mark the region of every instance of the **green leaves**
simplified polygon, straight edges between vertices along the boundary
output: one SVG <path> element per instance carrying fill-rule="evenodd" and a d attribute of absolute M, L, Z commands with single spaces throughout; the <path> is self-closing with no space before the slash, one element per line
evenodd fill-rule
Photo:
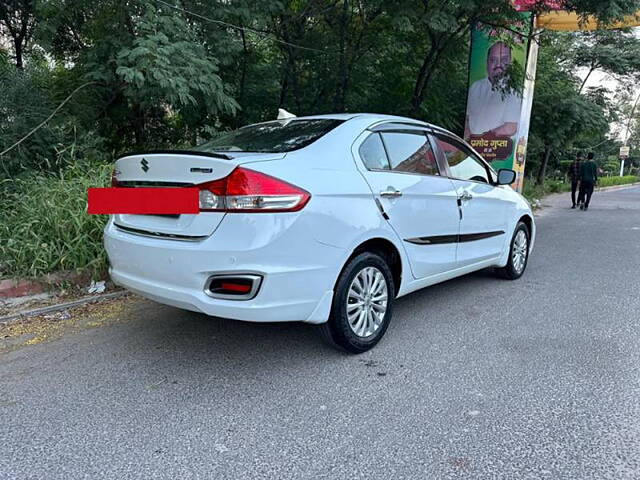
<path fill-rule="evenodd" d="M 182 17 L 173 12 L 162 12 L 148 5 L 144 15 L 137 25 L 137 31 L 131 46 L 120 49 L 115 56 L 115 73 L 122 82 L 125 95 L 133 102 L 150 107 L 163 104 L 176 111 L 188 106 L 195 107 L 202 101 L 210 115 L 225 112 L 233 113 L 238 105 L 225 91 L 222 80 L 218 74 L 218 60 L 210 56 L 197 40 L 190 27 Z"/>
<path fill-rule="evenodd" d="M 640 73 L 640 39 L 635 36 L 633 32 L 604 30 L 600 31 L 577 34 L 573 54 L 573 63 L 578 67 L 583 67 L 593 70 L 601 70 L 610 74 L 621 75 L 631 75 Z"/>
<path fill-rule="evenodd" d="M 17 71 L 14 41 L 5 34 L 0 43 L 0 147 L 16 142 L 49 115 L 71 91 L 89 80 L 99 82 L 76 94 L 48 124 L 1 160 L 0 175 L 30 173 L 26 180 L 0 183 L 0 244 L 0 260 L 11 274 L 36 274 L 57 269 L 102 265 L 101 229 L 104 219 L 85 215 L 84 192 L 108 179 L 109 163 L 121 150 L 191 145 L 229 128 L 273 118 L 279 106 L 301 115 L 343 111 L 366 111 L 395 114 L 408 113 L 459 132 L 463 126 L 468 85 L 469 27 L 478 20 L 491 25 L 512 25 L 516 14 L 507 0 L 365 0 L 166 0 L 177 9 L 155 0 L 9 0 L 0 12 L 19 12 L 10 19 L 26 18 L 29 34 L 23 71 Z M 627 91 L 634 91 L 640 70 L 640 41 L 628 33 L 609 31 L 584 34 L 543 34 L 527 163 L 527 172 L 534 172 L 546 145 L 553 147 L 548 171 L 566 171 L 560 164 L 574 148 L 601 145 L 603 157 L 618 154 L 615 140 L 604 141 L 611 122 L 626 123 L 635 97 L 616 94 L 623 105 L 616 105 L 605 88 L 580 88 L 584 69 L 600 70 L 628 80 Z M 638 0 L 569 0 L 568 6 L 582 15 L 593 14 L 606 23 L 640 9 Z M 640 150 L 640 122 L 631 123 L 632 154 Z M 9 19 L 0 15 L 5 29 Z M 523 78 L 511 76 L 518 85 Z"/>
<path fill-rule="evenodd" d="M 65 131 L 72 125 L 82 132 L 96 132 L 110 151 L 195 143 L 219 130 L 272 118 L 279 106 L 301 114 L 337 111 L 371 111 L 396 114 L 409 114 L 459 131 L 463 123 L 466 99 L 469 38 L 468 29 L 476 21 L 512 27 L 516 14 L 510 2 L 503 0 L 368 0 L 364 3 L 344 0 L 167 0 L 41 0 L 36 3 L 33 35 L 27 63 L 38 63 L 46 81 L 34 77 L 33 87 L 9 85 L 0 97 L 11 114 L 0 119 L 0 135 L 13 136 L 32 127 L 76 87 L 90 79 L 99 82 L 70 102 L 44 133 L 51 133 L 59 120 Z M 543 51 L 552 49 L 548 60 L 541 61 L 535 106 L 540 122 L 534 119 L 533 142 L 545 137 L 570 138 L 576 124 L 587 125 L 586 132 L 603 132 L 602 119 L 613 119 L 606 92 L 590 90 L 576 97 L 580 81 L 573 72 L 580 67 L 594 68 L 624 76 L 640 67 L 637 38 L 617 32 L 564 36 L 558 46 L 543 45 Z M 625 15 L 639 7 L 636 0 L 572 0 L 568 6 L 582 14 L 594 14 L 604 20 Z M 36 135 L 12 165 L 37 157 L 37 163 L 56 162 L 48 144 L 65 142 L 59 137 Z M 25 98 L 25 113 L 10 125 L 6 118 L 15 118 L 21 105 L 7 97 Z M 11 51 L 0 68 L 13 66 Z M 523 80 L 512 75 L 515 85 Z"/>
<path fill-rule="evenodd" d="M 125 83 L 130 84 L 135 84 L 139 88 L 143 87 L 144 81 L 144 75 L 141 71 L 134 68 L 119 66 L 116 70 L 116 74 L 123 78 Z"/>

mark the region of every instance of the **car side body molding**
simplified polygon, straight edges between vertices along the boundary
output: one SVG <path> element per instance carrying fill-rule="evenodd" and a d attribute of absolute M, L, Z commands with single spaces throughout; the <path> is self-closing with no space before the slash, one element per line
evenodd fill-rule
<path fill-rule="evenodd" d="M 405 241 L 413 244 L 422 245 L 433 245 L 453 243 L 462 243 L 476 241 L 493 237 L 505 234 L 505 231 L 495 231 L 489 232 L 467 234 L 457 235 L 459 234 L 451 235 L 447 235 L 406 239 Z"/>

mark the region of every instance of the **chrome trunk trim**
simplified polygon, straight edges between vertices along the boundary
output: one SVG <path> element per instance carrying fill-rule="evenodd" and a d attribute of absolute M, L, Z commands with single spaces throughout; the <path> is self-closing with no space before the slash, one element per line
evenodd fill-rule
<path fill-rule="evenodd" d="M 201 241 L 209 237 L 207 235 L 203 236 L 193 236 L 176 234 L 157 232 L 123 226 L 116 223 L 113 225 L 120 231 L 134 235 L 152 238 L 180 241 L 197 242 Z"/>

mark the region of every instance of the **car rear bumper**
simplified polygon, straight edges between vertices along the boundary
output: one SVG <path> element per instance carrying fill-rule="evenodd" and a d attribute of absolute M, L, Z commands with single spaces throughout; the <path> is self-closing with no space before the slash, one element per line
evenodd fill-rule
<path fill-rule="evenodd" d="M 152 300 L 165 304 L 214 316 L 254 322 L 273 322 L 302 321 L 312 323 L 324 323 L 328 318 L 334 284 L 339 273 L 339 261 L 344 254 L 342 250 L 321 244 L 310 238 L 307 230 L 294 217 L 282 223 L 284 228 L 274 235 L 272 222 L 266 213 L 248 221 L 240 216 L 228 216 L 211 236 L 202 241 L 194 242 L 139 236 L 120 230 L 110 221 L 105 229 L 104 243 L 110 262 L 110 275 L 115 283 Z M 252 300 L 229 300 L 213 298 L 205 293 L 206 282 L 213 274 L 250 273 L 262 275 L 262 281 L 257 295 Z M 269 235 L 260 234 L 270 231 Z"/>

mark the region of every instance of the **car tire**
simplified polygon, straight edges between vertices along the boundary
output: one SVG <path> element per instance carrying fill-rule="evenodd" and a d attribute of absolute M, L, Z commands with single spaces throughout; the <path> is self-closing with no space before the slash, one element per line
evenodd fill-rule
<path fill-rule="evenodd" d="M 334 346 L 354 354 L 366 352 L 375 346 L 385 334 L 393 314 L 393 303 L 395 296 L 395 287 L 392 273 L 386 260 L 381 255 L 371 252 L 363 252 L 352 258 L 344 267 L 336 283 L 329 320 L 321 326 L 322 335 Z"/>
<path fill-rule="evenodd" d="M 501 268 L 497 268 L 496 272 L 499 277 L 510 280 L 515 280 L 521 277 L 524 273 L 527 267 L 530 249 L 530 233 L 526 224 L 520 221 L 516 227 L 511 240 L 507 265 Z"/>

